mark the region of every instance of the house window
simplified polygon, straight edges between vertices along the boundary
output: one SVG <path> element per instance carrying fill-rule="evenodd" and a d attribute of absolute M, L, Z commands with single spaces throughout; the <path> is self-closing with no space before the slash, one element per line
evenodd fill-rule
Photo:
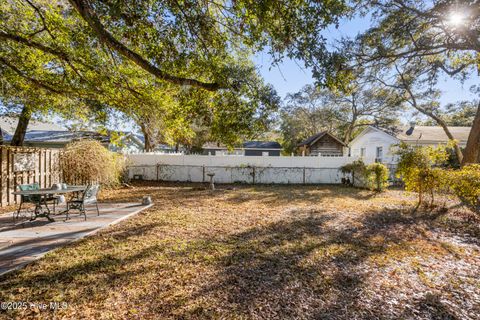
<path fill-rule="evenodd" d="M 365 157 L 366 155 L 366 148 L 364 147 L 360 149 L 360 155 L 361 157 Z"/>
<path fill-rule="evenodd" d="M 383 157 L 383 147 L 377 147 L 376 150 L 376 159 L 377 161 L 381 161 Z"/>
<path fill-rule="evenodd" d="M 269 156 L 269 152 L 267 151 L 265 152 L 264 150 L 262 153 L 262 156 Z"/>

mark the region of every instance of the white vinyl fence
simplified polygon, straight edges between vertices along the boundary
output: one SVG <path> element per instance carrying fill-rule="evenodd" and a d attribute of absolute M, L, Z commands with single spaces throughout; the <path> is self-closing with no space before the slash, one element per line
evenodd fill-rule
<path fill-rule="evenodd" d="M 128 173 L 130 179 L 137 179 L 163 181 L 198 182 L 206 182 L 210 180 L 208 174 L 214 173 L 216 183 L 274 184 L 331 184 L 340 183 L 343 176 L 339 170 L 340 167 L 357 159 L 353 157 L 283 157 L 257 156 L 214 156 L 190 155 L 143 154 L 128 155 L 129 162 Z"/>

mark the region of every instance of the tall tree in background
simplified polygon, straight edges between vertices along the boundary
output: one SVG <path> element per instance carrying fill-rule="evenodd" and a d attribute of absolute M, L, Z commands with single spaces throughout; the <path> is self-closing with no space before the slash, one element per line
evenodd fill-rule
<path fill-rule="evenodd" d="M 286 105 L 282 109 L 280 115 L 280 127 L 283 137 L 284 148 L 288 152 L 293 152 L 302 140 L 321 131 L 328 131 L 340 136 L 347 145 L 359 129 L 370 125 L 391 131 L 397 120 L 398 114 L 402 107 L 401 99 L 395 91 L 390 89 L 375 88 L 367 82 L 354 81 L 350 85 L 347 92 L 335 92 L 325 89 L 320 89 L 310 85 L 305 86 L 300 92 L 287 95 Z"/>
<path fill-rule="evenodd" d="M 342 123 L 339 122 L 340 116 L 339 111 L 333 102 L 333 94 L 329 91 L 325 89 L 320 89 L 312 85 L 307 85 L 298 92 L 287 95 L 285 103 L 280 112 L 280 129 L 283 141 L 282 146 L 287 153 L 295 152 L 297 145 L 306 138 L 315 134 L 321 131 L 328 131 L 339 135 L 338 129 Z"/>
<path fill-rule="evenodd" d="M 384 69 L 394 73 L 394 67 L 406 69 L 400 70 L 400 74 L 408 75 L 412 63 L 419 65 L 418 60 L 430 66 L 432 87 L 440 74 L 446 74 L 461 81 L 473 72 L 480 73 L 480 41 L 478 36 L 480 32 L 480 7 L 477 0 L 441 0 L 430 2 L 407 0 L 376 0 L 374 1 L 364 1 L 366 12 L 370 12 L 375 20 L 375 25 L 357 38 L 355 42 L 346 43 L 344 47 L 352 54 L 341 56 L 344 62 L 358 59 L 360 65 L 364 68 L 374 68 L 380 66 Z M 463 163 L 472 163 L 480 161 L 480 104 L 477 104 L 477 110 L 466 148 L 463 154 Z M 337 65 L 337 74 L 331 77 L 339 83 L 344 79 L 349 79 L 350 68 L 342 68 Z"/>
<path fill-rule="evenodd" d="M 341 119 L 344 124 L 341 128 L 343 135 L 343 141 L 347 144 L 351 141 L 353 134 L 360 128 L 367 126 L 372 126 L 385 129 L 392 132 L 392 128 L 397 124 L 398 113 L 402 110 L 402 100 L 394 90 L 377 87 L 360 75 L 357 79 L 351 82 L 345 92 L 338 92 L 335 96 L 335 102 L 339 108 L 344 111 Z"/>
<path fill-rule="evenodd" d="M 478 101 L 462 101 L 460 102 L 447 104 L 443 109 L 443 118 L 445 122 L 448 126 L 461 126 L 468 127 L 472 126 L 476 111 Z M 435 124 L 433 120 L 428 120 L 423 123 L 430 126 Z"/>
<path fill-rule="evenodd" d="M 439 99 L 441 92 L 435 88 L 437 74 L 434 66 L 421 58 L 415 57 L 406 60 L 403 65 L 398 65 L 399 61 L 394 62 L 391 69 L 385 70 L 383 65 L 375 65 L 370 72 L 370 77 L 381 85 L 392 90 L 396 90 L 406 104 L 412 108 L 417 112 L 428 117 L 442 128 L 449 140 L 455 140 L 456 137 L 452 134 L 445 119 L 445 113 L 440 104 Z M 463 154 L 461 149 L 458 144 L 454 144 L 454 149 L 458 162 L 462 164 Z"/>

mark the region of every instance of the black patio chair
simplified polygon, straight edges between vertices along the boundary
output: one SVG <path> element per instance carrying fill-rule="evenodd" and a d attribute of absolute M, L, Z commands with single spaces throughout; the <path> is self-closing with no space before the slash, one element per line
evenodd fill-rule
<path fill-rule="evenodd" d="M 66 219 L 69 219 L 69 211 L 73 209 L 74 210 L 79 210 L 80 215 L 84 215 L 85 220 L 87 219 L 85 206 L 89 204 L 96 204 L 97 215 L 99 215 L 99 211 L 97 199 L 97 195 L 99 191 L 100 185 L 89 185 L 85 190 L 81 196 L 81 197 L 67 201 Z"/>

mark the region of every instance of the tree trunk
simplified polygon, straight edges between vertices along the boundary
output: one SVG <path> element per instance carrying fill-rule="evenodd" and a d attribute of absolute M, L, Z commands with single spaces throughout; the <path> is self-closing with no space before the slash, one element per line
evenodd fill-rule
<path fill-rule="evenodd" d="M 355 124 L 350 124 L 347 129 L 344 136 L 344 143 L 348 145 L 349 144 L 354 125 Z"/>
<path fill-rule="evenodd" d="M 143 124 L 139 127 L 141 127 L 141 130 L 144 137 L 144 150 L 145 152 L 149 152 L 153 151 L 153 146 L 151 142 L 150 135 L 144 124 Z"/>
<path fill-rule="evenodd" d="M 468 138 L 466 147 L 464 151 L 464 157 L 462 163 L 464 165 L 475 163 L 480 163 L 480 102 L 479 102 L 473 124 Z"/>
<path fill-rule="evenodd" d="M 355 94 L 353 94 L 352 97 L 352 109 L 351 107 L 352 115 L 352 119 L 345 133 L 344 138 L 344 143 L 348 145 L 350 141 L 351 136 L 356 124 L 358 115 L 357 108 L 355 100 Z"/>
<path fill-rule="evenodd" d="M 24 106 L 21 112 L 17 126 L 13 137 L 12 138 L 10 145 L 13 146 L 23 146 L 24 142 L 25 136 L 29 122 L 31 118 L 32 113 L 29 107 L 28 106 Z"/>
<path fill-rule="evenodd" d="M 434 116 L 434 120 L 442 127 L 449 140 L 454 140 L 454 138 L 445 122 L 441 119 L 437 117 Z M 454 148 L 457 158 L 460 164 L 464 163 L 463 162 L 463 158 L 464 156 L 460 147 L 457 143 L 455 143 Z"/>

